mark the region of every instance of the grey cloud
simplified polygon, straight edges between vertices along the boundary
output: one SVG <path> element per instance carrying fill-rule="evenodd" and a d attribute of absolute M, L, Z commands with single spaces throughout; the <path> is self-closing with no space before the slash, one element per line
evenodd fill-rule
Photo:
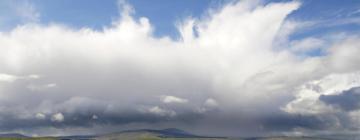
<path fill-rule="evenodd" d="M 355 87 L 348 90 L 342 92 L 336 95 L 322 95 L 318 98 L 322 101 L 330 105 L 334 106 L 339 107 L 345 111 L 352 111 L 360 109 L 360 87 Z"/>
<path fill-rule="evenodd" d="M 2 122 L 0 125 L 1 130 L 4 131 L 16 130 L 20 128 L 25 130 L 28 129 L 34 129 L 44 127 L 64 128 L 71 127 L 88 127 L 90 128 L 98 125 L 102 126 L 110 125 L 108 126 L 124 125 L 132 123 L 142 123 L 155 124 L 161 122 L 172 122 L 185 123 L 198 120 L 204 117 L 207 114 L 201 114 L 197 112 L 187 112 L 179 113 L 175 116 L 166 116 L 158 115 L 147 112 L 140 112 L 133 108 L 134 109 L 129 108 L 129 111 L 113 112 L 107 112 L 103 110 L 99 110 L 86 108 L 78 108 L 73 112 L 60 111 L 57 113 L 43 113 L 46 117 L 39 119 L 36 115 L 38 114 L 32 114 L 24 118 L 20 118 L 18 112 L 1 112 L 0 122 L 1 120 Z M 96 119 L 94 119 L 93 115 L 97 115 Z M 59 114 L 61 114 L 61 119 L 58 118 Z"/>

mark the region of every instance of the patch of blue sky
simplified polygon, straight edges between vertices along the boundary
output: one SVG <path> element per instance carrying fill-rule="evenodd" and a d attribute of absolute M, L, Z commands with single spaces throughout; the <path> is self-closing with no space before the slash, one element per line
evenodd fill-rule
<path fill-rule="evenodd" d="M 302 4 L 300 8 L 289 15 L 288 19 L 297 21 L 310 23 L 310 25 L 295 32 L 289 36 L 289 40 L 299 40 L 311 37 L 315 38 L 328 39 L 334 39 L 330 36 L 341 36 L 341 34 L 356 35 L 360 34 L 360 0 L 301 0 Z M 316 49 L 311 51 L 307 52 L 303 55 L 310 56 L 321 56 L 326 54 L 320 49 Z M 332 40 L 328 40 L 328 42 L 332 42 Z M 330 43 L 325 45 L 331 45 Z M 283 0 L 277 0 L 280 1 L 285 1 Z M 323 46 L 326 47 L 331 47 L 329 46 Z"/>
<path fill-rule="evenodd" d="M 360 23 L 346 23 L 348 24 L 328 25 L 330 26 L 326 25 L 320 26 L 322 25 L 317 25 L 317 27 L 315 27 L 308 29 L 304 29 L 303 31 L 299 31 L 294 33 L 289 36 L 290 40 L 296 40 L 308 37 L 325 37 L 330 35 L 346 33 L 347 34 L 360 35 Z M 337 22 L 335 21 L 329 21 L 320 23 L 318 24 L 330 24 L 330 22 Z"/>
<path fill-rule="evenodd" d="M 30 1 L 24 0 L 17 0 L 13 1 L 7 0 L 0 0 L 0 30 L 9 30 L 27 21 L 18 15 L 19 10 L 13 7 L 20 3 L 32 3 L 26 8 L 34 8 L 39 14 L 37 23 L 42 24 L 53 24 L 51 23 L 61 24 L 73 28 L 91 28 L 97 30 L 101 30 L 105 27 L 111 26 L 112 22 L 118 19 L 120 10 L 117 4 L 117 0 L 62 0 L 54 1 L 34 0 Z M 355 34 L 360 32 L 360 0 L 301 0 L 302 6 L 287 17 L 288 19 L 298 21 L 314 22 L 314 25 L 290 35 L 290 40 L 299 40 L 308 37 L 319 37 L 334 33 L 339 33 L 343 32 Z M 154 28 L 153 33 L 156 37 L 168 36 L 175 39 L 180 37 L 175 25 L 188 17 L 201 18 L 206 15 L 208 8 L 218 8 L 232 0 L 127 0 L 133 6 L 136 12 L 132 15 L 136 18 L 143 17 L 147 17 Z M 291 0 L 265 0 L 265 3 L 293 1 Z"/>
<path fill-rule="evenodd" d="M 149 1 L 143 0 L 132 0 L 128 1 L 133 5 L 136 10 L 135 17 L 141 17 L 143 16 L 149 18 L 150 22 L 151 22 L 155 29 L 154 35 L 158 37 L 165 36 L 169 36 L 172 38 L 178 38 L 179 34 L 176 28 L 176 23 L 189 17 L 201 18 L 202 16 L 206 15 L 208 8 L 217 8 L 226 3 L 227 2 L 224 0 L 170 0 L 172 1 L 166 0 L 153 0 Z"/>
<path fill-rule="evenodd" d="M 103 1 L 95 0 L 53 0 L 49 1 L 39 0 L 32 0 L 33 4 L 36 5 L 37 10 L 41 13 L 40 22 L 43 24 L 50 24 L 54 23 L 58 24 L 62 24 L 72 28 L 85 28 L 83 27 L 99 30 L 107 26 L 111 26 L 112 22 L 119 16 L 119 10 L 116 4 L 116 0 L 101 0 Z"/>
<path fill-rule="evenodd" d="M 350 32 L 359 31 L 360 27 L 360 1 L 356 0 L 303 0 L 301 8 L 289 15 L 288 19 L 293 19 L 299 21 L 306 21 L 315 23 L 307 29 L 303 30 L 296 34 L 296 33 L 291 36 L 290 35 L 290 39 L 300 39 L 305 37 L 322 35 L 327 34 L 331 32 Z"/>
<path fill-rule="evenodd" d="M 35 9 L 31 3 L 27 1 L 23 0 L 0 0 L 0 31 L 8 31 L 14 28 L 19 25 L 30 22 L 36 21 L 39 15 L 36 13 Z"/>
<path fill-rule="evenodd" d="M 100 4 L 98 0 L 75 0 L 77 1 L 70 0 L 50 1 L 34 0 L 33 2 L 37 9 L 41 14 L 40 20 L 42 24 L 50 24 L 52 23 L 63 24 L 70 27 L 77 28 L 81 28 L 85 27 L 99 30 L 111 26 L 112 22 L 119 18 L 119 8 L 116 0 L 103 0 Z M 179 34 L 176 28 L 176 24 L 186 17 L 200 17 L 206 12 L 209 7 L 219 7 L 226 1 L 222 0 L 182 0 L 178 1 L 160 0 L 129 0 L 128 2 L 132 5 L 135 10 L 134 17 L 136 18 L 145 17 L 149 19 L 154 29 L 153 34 L 157 37 L 168 36 L 172 38 L 177 38 Z"/>

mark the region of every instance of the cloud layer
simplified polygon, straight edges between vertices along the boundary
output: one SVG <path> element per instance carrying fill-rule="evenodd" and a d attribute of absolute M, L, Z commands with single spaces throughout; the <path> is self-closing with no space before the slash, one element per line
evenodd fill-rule
<path fill-rule="evenodd" d="M 303 40 L 291 41 L 287 39 L 290 34 L 296 31 L 300 23 L 285 18 L 292 12 L 300 7 L 300 2 L 275 3 L 265 4 L 261 2 L 248 0 L 230 3 L 217 10 L 210 10 L 206 18 L 188 18 L 178 23 L 178 29 L 181 36 L 179 40 L 173 40 L 168 37 L 157 38 L 152 35 L 153 28 L 146 16 L 136 19 L 130 14 L 134 11 L 129 4 L 122 2 L 121 18 L 101 31 L 96 31 L 88 28 L 74 29 L 55 24 L 50 25 L 26 24 L 7 32 L 0 32 L 0 130 L 5 131 L 19 131 L 36 134 L 65 134 L 91 132 L 101 133 L 111 130 L 151 127 L 179 127 L 202 134 L 229 135 L 253 135 L 279 133 L 308 133 L 314 130 L 323 131 L 338 131 L 350 132 L 359 130 L 359 102 L 348 102 L 349 96 L 358 97 L 357 89 L 360 85 L 360 56 L 359 36 L 352 34 L 335 35 L 321 38 L 307 38 Z M 322 56 L 303 56 L 315 48 L 325 52 Z"/>

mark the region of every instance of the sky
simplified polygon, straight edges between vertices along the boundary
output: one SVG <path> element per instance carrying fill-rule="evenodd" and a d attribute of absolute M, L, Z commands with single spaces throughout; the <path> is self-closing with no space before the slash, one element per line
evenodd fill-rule
<path fill-rule="evenodd" d="M 15 132 L 33 136 L 53 135 L 98 134 L 131 129 L 152 128 L 178 128 L 202 135 L 225 136 L 312 135 L 333 134 L 357 134 L 360 130 L 360 34 L 360 2 L 356 0 L 221 0 L 155 0 L 151 1 L 139 0 L 76 0 L 49 1 L 33 0 L 0 0 L 0 132 Z"/>

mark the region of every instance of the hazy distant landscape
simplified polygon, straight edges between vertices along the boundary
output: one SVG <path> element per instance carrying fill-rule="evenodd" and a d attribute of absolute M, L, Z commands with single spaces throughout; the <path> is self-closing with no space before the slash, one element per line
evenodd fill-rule
<path fill-rule="evenodd" d="M 19 134 L 0 134 L 0 140 L 359 140 L 360 134 L 356 135 L 343 135 L 321 136 L 283 136 L 261 137 L 249 137 L 245 138 L 235 137 L 212 137 L 195 135 L 185 131 L 178 129 L 172 128 L 168 128 L 170 129 L 166 129 L 158 130 L 152 129 L 130 130 L 105 134 L 93 135 L 79 136 L 73 135 L 75 136 L 68 136 L 46 137 L 30 137 Z"/>

